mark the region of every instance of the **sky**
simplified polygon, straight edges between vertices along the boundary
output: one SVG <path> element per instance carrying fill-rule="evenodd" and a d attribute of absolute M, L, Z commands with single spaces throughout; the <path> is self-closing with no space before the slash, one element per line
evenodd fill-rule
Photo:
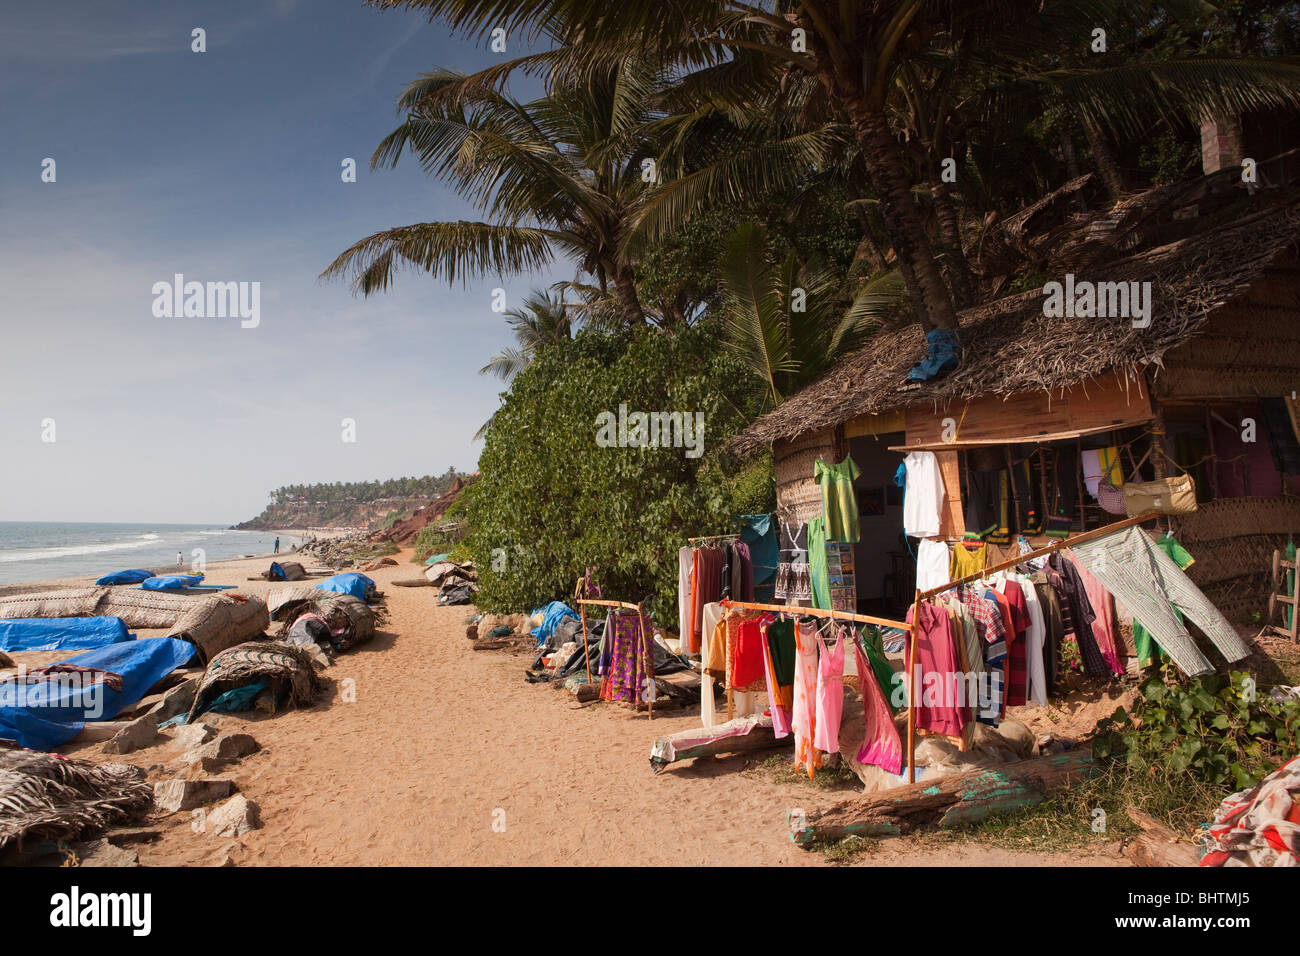
<path fill-rule="evenodd" d="M 5 4 L 0 18 L 0 351 L 0 521 L 112 521 L 234 523 L 259 513 L 273 488 L 292 483 L 366 480 L 474 469 L 482 444 L 471 437 L 497 406 L 502 383 L 477 371 L 511 339 L 507 324 L 491 307 L 493 289 L 503 287 L 511 307 L 531 288 L 573 276 L 573 265 L 559 261 L 543 275 L 449 282 L 406 270 L 388 291 L 363 299 L 343 280 L 324 282 L 317 276 L 342 250 L 373 232 L 413 222 L 480 218 L 475 210 L 405 156 L 395 169 L 368 169 L 373 148 L 399 123 L 395 99 L 406 84 L 437 65 L 471 71 L 500 59 L 484 39 L 452 37 L 446 27 L 408 9 L 380 11 L 354 0 L 62 0 L 56 4 Z M 247 329 L 238 317 L 156 317 L 154 286 L 179 273 L 189 282 L 260 282 L 260 323 Z M 342 182 L 343 159 L 356 159 L 356 183 Z M 206 31 L 206 53 L 191 50 L 194 28 Z M 344 441 L 344 419 L 355 422 L 352 442 Z M 55 182 L 41 179 L 53 158 Z"/>

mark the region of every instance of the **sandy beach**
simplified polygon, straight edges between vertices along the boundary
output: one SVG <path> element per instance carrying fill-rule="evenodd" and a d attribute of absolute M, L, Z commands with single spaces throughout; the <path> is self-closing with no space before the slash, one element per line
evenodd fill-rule
<path fill-rule="evenodd" d="M 164 832 L 160 840 L 137 846 L 141 865 L 548 865 L 826 865 L 826 856 L 792 846 L 785 821 L 787 810 L 820 808 L 850 796 L 854 788 L 826 789 L 781 780 L 752 766 L 781 751 L 687 762 L 653 774 L 647 757 L 655 737 L 699 725 L 698 707 L 648 717 L 608 703 L 580 704 L 564 691 L 522 680 L 531 655 L 506 651 L 474 652 L 464 632 L 472 607 L 437 607 L 435 588 L 390 587 L 392 580 L 414 576 L 409 550 L 372 575 L 385 595 L 388 619 L 374 641 L 342 656 L 323 674 L 326 690 L 312 707 L 275 714 L 206 714 L 201 720 L 221 732 L 249 732 L 262 747 L 224 772 L 260 810 L 262 827 L 234 840 L 196 831 L 189 811 L 149 820 Z M 858 865 L 1124 865 L 1116 843 L 1107 843 L 1088 853 L 1022 854 L 971 843 L 934 847 L 898 838 L 856 859 Z M 103 755 L 101 744 L 69 744 L 60 752 L 100 762 L 126 761 L 148 769 L 151 782 L 189 773 L 169 729 L 151 747 L 120 757 Z M 283 585 L 245 579 L 266 569 L 267 558 L 210 564 L 207 580 L 263 596 Z M 67 654 L 15 654 L 31 667 Z"/>

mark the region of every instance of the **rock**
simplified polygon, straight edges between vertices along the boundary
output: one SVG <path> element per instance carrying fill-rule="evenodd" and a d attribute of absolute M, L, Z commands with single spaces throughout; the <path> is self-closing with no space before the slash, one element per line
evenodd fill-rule
<path fill-rule="evenodd" d="M 117 754 L 125 754 L 151 745 L 158 737 L 157 723 L 159 718 L 152 714 L 147 714 L 131 722 L 106 742 L 103 747 L 104 753 Z"/>
<path fill-rule="evenodd" d="M 225 778 L 212 778 L 210 779 L 192 780 L 174 779 L 154 784 L 155 807 L 166 814 L 195 808 L 229 796 L 237 791 L 233 781 Z"/>
<path fill-rule="evenodd" d="M 104 838 L 88 843 L 76 843 L 71 846 L 79 861 L 81 867 L 135 867 L 139 865 L 138 853 L 114 845 Z"/>
<path fill-rule="evenodd" d="M 209 760 L 221 763 L 235 760 L 257 751 L 261 747 L 252 736 L 244 733 L 223 734 L 211 742 L 188 752 L 184 758 L 187 763 L 197 763 L 204 760 Z"/>
<path fill-rule="evenodd" d="M 6 654 L 4 652 L 0 652 L 0 668 L 11 668 L 15 667 L 13 660 Z"/>
<path fill-rule="evenodd" d="M 121 828 L 106 833 L 104 839 L 111 844 L 118 847 L 123 847 L 138 843 L 151 843 L 161 838 L 162 831 L 156 828 L 141 826 Z"/>
<path fill-rule="evenodd" d="M 315 643 L 304 644 L 298 647 L 307 653 L 312 659 L 313 663 L 319 670 L 323 670 L 331 666 L 332 662 L 329 657 L 319 645 Z"/>
<path fill-rule="evenodd" d="M 161 701 L 153 707 L 149 714 L 156 716 L 156 723 L 162 723 L 179 714 L 188 712 L 193 703 L 199 682 L 199 677 L 192 677 L 165 692 Z"/>
<path fill-rule="evenodd" d="M 241 795 L 237 795 L 208 813 L 206 820 L 206 831 L 222 837 L 238 837 L 250 831 L 261 827 L 258 804 Z"/>
<path fill-rule="evenodd" d="M 171 738 L 173 742 L 178 744 L 188 750 L 192 750 L 206 743 L 214 737 L 217 732 L 215 728 L 205 723 L 198 722 L 193 724 L 181 725 L 175 729 Z"/>

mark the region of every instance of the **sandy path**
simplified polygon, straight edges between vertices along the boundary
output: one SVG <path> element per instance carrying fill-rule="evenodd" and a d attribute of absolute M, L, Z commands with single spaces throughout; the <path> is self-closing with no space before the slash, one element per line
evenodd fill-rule
<path fill-rule="evenodd" d="M 226 772 L 261 809 L 263 827 L 234 841 L 192 831 L 186 813 L 165 818 L 163 839 L 138 849 L 144 865 L 234 863 L 238 865 L 430 864 L 821 865 L 824 857 L 795 848 L 789 841 L 784 814 L 793 807 L 812 809 L 844 798 L 846 790 L 821 790 L 742 771 L 748 759 L 735 757 L 676 766 L 654 776 L 647 760 L 654 736 L 699 725 L 697 711 L 648 718 L 609 704 L 579 705 L 568 693 L 521 679 L 530 658 L 502 651 L 474 653 L 464 635 L 469 608 L 437 608 L 434 589 L 385 587 L 390 580 L 414 576 L 405 553 L 398 566 L 371 573 L 388 597 L 389 620 L 376 641 L 342 657 L 326 674 L 328 691 L 313 708 L 270 716 L 214 715 L 202 718 L 222 731 L 250 732 L 264 748 Z M 1107 863 L 1113 854 L 1029 856 L 969 844 L 931 849 L 888 840 L 861 862 L 930 864 Z M 151 779 L 164 779 L 176 771 L 177 747 L 168 743 L 137 752 L 126 759 L 151 769 Z M 210 581 L 239 581 L 242 589 L 265 594 L 271 586 L 241 580 L 263 562 L 232 562 L 209 572 Z M 69 748 L 71 753 L 103 760 L 96 747 Z"/>

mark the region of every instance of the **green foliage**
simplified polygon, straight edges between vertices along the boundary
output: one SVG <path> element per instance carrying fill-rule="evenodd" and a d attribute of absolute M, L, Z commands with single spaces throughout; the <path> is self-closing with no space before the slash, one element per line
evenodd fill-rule
<path fill-rule="evenodd" d="M 1169 130 L 1142 146 L 1139 152 L 1139 163 L 1148 174 L 1153 185 L 1164 186 L 1181 181 L 1197 169 L 1200 161 L 1200 145 Z"/>
<path fill-rule="evenodd" d="M 733 530 L 737 504 L 748 508 L 771 499 L 764 486 L 771 465 L 754 466 L 736 476 L 712 450 L 753 416 L 762 397 L 756 383 L 717 350 L 717 325 L 708 322 L 667 333 L 643 327 L 608 333 L 585 329 L 570 343 L 545 346 L 512 384 L 488 434 L 479 464 L 482 478 L 467 491 L 468 545 L 479 567 L 482 589 L 477 603 L 484 611 L 526 612 L 552 599 L 570 600 L 576 579 L 591 564 L 607 598 L 649 600 L 660 621 L 672 620 L 676 604 L 677 551 L 688 536 Z M 680 447 L 602 447 L 596 442 L 600 413 L 618 413 L 621 403 L 631 412 L 702 412 L 704 419 L 704 456 L 690 459 Z"/>
<path fill-rule="evenodd" d="M 274 505 L 297 503 L 313 504 L 332 503 L 364 504 L 387 498 L 424 496 L 434 498 L 446 492 L 457 477 L 468 477 L 450 468 L 441 476 L 405 477 L 382 481 L 321 483 L 280 486 L 269 494 Z"/>
<path fill-rule="evenodd" d="M 1290 698 L 1282 703 L 1255 691 L 1254 682 L 1246 673 L 1234 671 L 1227 676 L 1211 674 L 1171 684 L 1156 676 L 1142 684 L 1141 696 L 1131 715 L 1121 708 L 1099 724 L 1093 747 L 1095 757 L 1123 760 L 1135 771 L 1151 771 L 1175 779 L 1186 775 L 1208 783 L 1240 790 L 1255 784 L 1296 752 L 1300 739 L 1300 702 Z"/>

